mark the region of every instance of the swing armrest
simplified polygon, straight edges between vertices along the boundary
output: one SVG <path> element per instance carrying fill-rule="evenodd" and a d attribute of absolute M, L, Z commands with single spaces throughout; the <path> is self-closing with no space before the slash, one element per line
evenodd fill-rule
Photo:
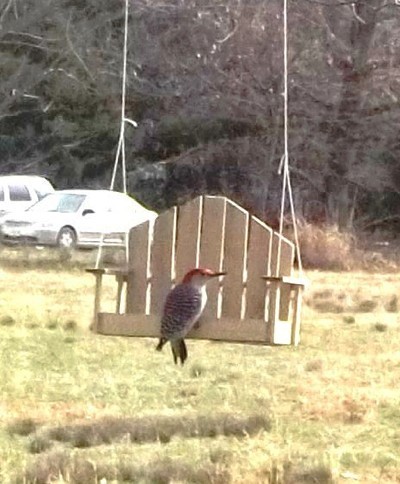
<path fill-rule="evenodd" d="M 297 286 L 304 287 L 308 285 L 309 285 L 309 283 L 308 279 L 302 277 L 284 276 L 267 276 L 265 275 L 260 277 L 267 282 L 273 282 L 290 285 L 291 286 Z"/>
<path fill-rule="evenodd" d="M 104 275 L 112 275 L 116 277 L 117 278 L 122 278 L 126 282 L 127 278 L 132 271 L 128 269 L 124 268 L 88 268 L 87 267 L 86 272 L 93 274 L 96 277 L 101 277 Z"/>

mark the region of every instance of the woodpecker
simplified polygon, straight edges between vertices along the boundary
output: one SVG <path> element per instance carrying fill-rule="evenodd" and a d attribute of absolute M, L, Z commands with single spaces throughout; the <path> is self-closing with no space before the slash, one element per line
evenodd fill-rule
<path fill-rule="evenodd" d="M 182 366 L 188 357 L 186 345 L 184 339 L 187 334 L 199 319 L 205 307 L 207 300 L 206 283 L 216 277 L 224 276 L 227 272 L 215 272 L 206 268 L 196 268 L 189 271 L 184 277 L 181 283 L 175 286 L 168 294 L 165 303 L 161 323 L 161 337 L 156 348 L 159 352 L 169 340 L 171 346 L 175 365 L 180 358 Z"/>

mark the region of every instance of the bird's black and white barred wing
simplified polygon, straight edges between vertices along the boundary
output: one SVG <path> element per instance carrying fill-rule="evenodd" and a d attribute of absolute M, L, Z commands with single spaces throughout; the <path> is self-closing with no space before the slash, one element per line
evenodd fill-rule
<path fill-rule="evenodd" d="M 168 295 L 165 303 L 163 316 L 161 322 L 161 332 L 162 336 L 168 339 L 172 337 L 183 337 L 191 328 L 201 314 L 202 310 L 202 294 L 195 288 L 189 284 L 178 284 Z"/>

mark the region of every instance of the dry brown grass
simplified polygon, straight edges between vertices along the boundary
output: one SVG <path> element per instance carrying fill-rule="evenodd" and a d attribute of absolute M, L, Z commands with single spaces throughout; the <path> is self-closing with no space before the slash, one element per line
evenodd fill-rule
<path fill-rule="evenodd" d="M 336 226 L 320 226 L 304 223 L 299 226 L 299 239 L 303 263 L 306 268 L 313 269 L 339 271 L 359 270 L 378 271 L 396 271 L 399 266 L 397 258 L 388 256 L 378 250 L 378 247 L 368 234 L 353 234 L 340 232 Z M 368 239 L 372 240 L 368 244 Z"/>
<path fill-rule="evenodd" d="M 337 273 L 334 283 L 330 278 L 326 279 L 326 272 L 314 272 L 312 283 L 305 293 L 305 301 L 308 306 L 319 313 L 341 314 L 343 321 L 350 324 L 356 322 L 355 314 L 384 315 L 394 322 L 399 311 L 397 294 L 400 290 L 400 282 L 397 275 L 390 272 L 371 275 L 363 271 Z"/>
<path fill-rule="evenodd" d="M 33 436 L 29 445 L 35 453 L 41 445 L 45 449 L 51 446 L 52 441 L 67 443 L 77 448 L 85 448 L 103 444 L 108 444 L 128 438 L 130 442 L 138 444 L 157 441 L 164 443 L 170 442 L 175 435 L 184 438 L 199 438 L 225 436 L 225 437 L 234 436 L 238 438 L 248 436 L 252 436 L 263 430 L 270 430 L 272 422 L 264 415 L 241 416 L 217 413 L 213 415 L 197 416 L 163 416 L 157 415 L 138 418 L 119 418 L 109 417 L 98 419 L 89 423 L 73 424 L 40 429 L 37 435 Z M 36 426 L 31 420 L 20 419 L 9 425 L 9 432 L 21 435 L 27 435 L 35 432 Z"/>
<path fill-rule="evenodd" d="M 32 484 L 46 484 L 50 482 L 82 484 L 97 484 L 101 482 L 121 482 L 161 484 L 176 482 L 199 484 L 227 484 L 232 482 L 231 477 L 227 469 L 217 463 L 211 463 L 195 466 L 178 459 L 161 458 L 150 461 L 142 465 L 135 464 L 128 461 L 120 460 L 116 465 L 96 464 L 91 460 L 65 451 L 55 450 L 44 454 L 36 459 L 27 469 L 23 475 L 17 477 L 17 483 Z"/>
<path fill-rule="evenodd" d="M 299 229 L 299 240 L 301 248 L 301 252 L 304 265 L 308 268 L 317 268 L 323 270 L 348 270 L 354 267 L 357 261 L 355 245 L 355 239 L 350 235 L 340 233 L 336 227 L 321 227 L 310 224 L 302 224 Z"/>
<path fill-rule="evenodd" d="M 281 484 L 362 482 L 386 484 L 400 481 L 399 427 L 400 423 L 400 392 L 398 387 L 400 330 L 397 296 L 400 292 L 400 275 L 391 273 L 372 274 L 366 271 L 338 272 L 309 271 L 306 276 L 312 281 L 305 294 L 301 343 L 298 348 L 257 346 L 188 341 L 192 348 L 190 365 L 177 369 L 169 359 L 154 351 L 154 340 L 127 338 L 109 338 L 93 335 L 88 330 L 92 313 L 94 280 L 82 268 L 23 270 L 22 266 L 14 270 L 0 270 L 1 286 L 0 315 L 13 317 L 13 325 L 0 325 L 0 421 L 0 482 L 31 484 L 45 482 L 99 484 L 102 479 L 112 482 L 168 483 L 173 482 L 214 482 L 242 484 Z M 109 277 L 104 286 L 105 306 L 113 311 L 114 279 Z"/>

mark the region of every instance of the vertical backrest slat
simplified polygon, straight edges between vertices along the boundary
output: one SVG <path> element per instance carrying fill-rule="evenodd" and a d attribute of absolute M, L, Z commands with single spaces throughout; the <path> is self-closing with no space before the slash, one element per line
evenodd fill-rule
<path fill-rule="evenodd" d="M 243 283 L 243 278 L 245 259 L 245 255 L 247 250 L 248 212 L 227 199 L 226 207 L 225 224 L 224 255 L 224 267 L 229 274 L 224 278 L 223 287 L 222 312 L 223 317 L 241 318 L 242 300 L 243 292 L 244 288 Z"/>
<path fill-rule="evenodd" d="M 128 267 L 129 271 L 126 298 L 126 313 L 145 313 L 146 309 L 146 297 L 148 280 L 147 276 L 148 266 L 149 234 L 150 226 L 154 223 L 146 222 L 131 229 L 129 235 L 129 256 Z"/>
<path fill-rule="evenodd" d="M 175 268 L 176 278 L 176 282 L 180 282 L 187 271 L 197 266 L 198 256 L 198 248 L 199 228 L 201 224 L 201 197 L 199 197 L 194 200 L 180 207 L 178 211 L 177 236 L 176 243 L 176 263 Z"/>
<path fill-rule="evenodd" d="M 200 249 L 200 266 L 208 268 L 217 271 L 224 269 L 223 265 L 222 255 L 224 236 L 224 223 L 225 199 L 221 197 L 208 197 L 204 197 Z M 218 314 L 218 297 L 220 285 L 218 280 L 213 280 L 207 284 L 207 289 L 208 301 L 203 314 L 204 319 L 215 319 Z"/>
<path fill-rule="evenodd" d="M 247 283 L 246 300 L 246 318 L 263 319 L 265 310 L 265 298 L 266 288 L 265 283 L 260 277 L 268 274 L 270 263 L 272 242 L 273 230 L 254 217 L 251 217 L 250 224 L 250 229 L 248 251 Z"/>
<path fill-rule="evenodd" d="M 150 267 L 151 269 L 151 289 L 150 310 L 151 314 L 161 314 L 166 296 L 171 287 L 172 258 L 174 241 L 174 210 L 172 209 L 160 215 L 155 221 L 153 240 L 151 247 Z"/>
<path fill-rule="evenodd" d="M 280 260 L 278 276 L 288 276 L 292 275 L 294 255 L 294 244 L 284 237 L 281 237 Z M 291 289 L 289 285 L 287 285 L 282 288 L 280 296 L 280 319 L 284 320 L 288 320 L 289 315 L 290 297 L 290 293 Z M 274 233 L 272 248 L 272 274 L 276 276 L 276 271 L 278 256 L 279 240 L 280 234 Z"/>
<path fill-rule="evenodd" d="M 285 238 L 286 237 L 281 236 L 280 261 L 278 274 L 277 271 L 277 266 L 279 245 L 279 241 L 280 235 L 274 231 L 273 236 L 272 247 L 271 270 L 271 275 L 284 276 L 288 276 L 292 274 L 294 251 L 294 246 L 292 242 Z"/>

